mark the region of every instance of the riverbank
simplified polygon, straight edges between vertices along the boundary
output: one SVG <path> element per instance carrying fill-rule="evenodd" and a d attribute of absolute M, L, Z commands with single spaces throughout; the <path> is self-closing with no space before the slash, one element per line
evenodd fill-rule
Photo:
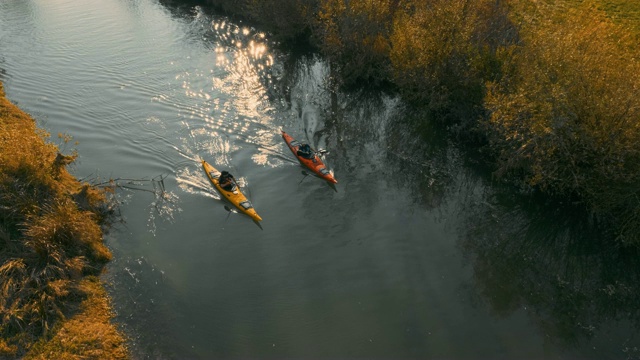
<path fill-rule="evenodd" d="M 107 221 L 111 210 L 103 192 L 80 182 L 67 171 L 66 166 L 74 161 L 76 154 L 62 155 L 57 146 L 48 141 L 49 135 L 37 126 L 31 117 L 5 98 L 4 87 L 0 83 L 0 285 L 0 312 L 2 319 L 0 326 L 0 357 L 34 359 L 99 358 L 125 359 L 129 357 L 125 337 L 112 322 L 113 316 L 108 297 L 99 276 L 112 255 L 103 243 L 101 226 Z M 69 142 L 68 137 L 60 136 L 61 142 Z"/>
<path fill-rule="evenodd" d="M 455 142 L 482 154 L 492 173 L 491 180 L 507 183 L 525 193 L 541 192 L 560 202 L 570 202 L 590 213 L 589 217 L 610 230 L 612 243 L 640 246 L 640 161 L 640 96 L 640 54 L 637 47 L 640 6 L 625 0 L 534 2 L 503 1 L 391 0 L 376 2 L 327 0 L 203 1 L 227 13 L 242 17 L 273 33 L 274 38 L 286 44 L 308 42 L 330 61 L 336 86 L 351 90 L 364 84 L 391 87 L 420 115 L 413 133 L 424 132 L 425 142 L 432 125 L 440 126 Z"/>

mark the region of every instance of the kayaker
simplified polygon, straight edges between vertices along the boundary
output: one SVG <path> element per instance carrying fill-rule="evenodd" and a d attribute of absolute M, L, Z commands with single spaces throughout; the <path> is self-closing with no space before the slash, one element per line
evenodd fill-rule
<path fill-rule="evenodd" d="M 222 171 L 220 176 L 218 180 L 219 182 L 220 187 L 227 191 L 232 191 L 235 189 L 236 183 L 234 178 L 233 175 L 226 171 Z"/>
<path fill-rule="evenodd" d="M 297 154 L 302 157 L 309 159 L 313 159 L 315 154 L 314 153 L 314 152 L 308 144 L 301 144 L 297 150 Z"/>

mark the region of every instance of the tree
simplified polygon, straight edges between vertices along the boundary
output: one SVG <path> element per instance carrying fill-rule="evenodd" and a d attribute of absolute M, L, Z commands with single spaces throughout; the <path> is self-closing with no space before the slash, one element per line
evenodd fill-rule
<path fill-rule="evenodd" d="M 482 101 L 485 79 L 493 77 L 496 70 L 493 55 L 498 46 L 512 41 L 515 32 L 507 17 L 506 9 L 501 1 L 489 0 L 474 1 L 470 0 L 410 0 L 404 2 L 396 15 L 393 26 L 390 57 L 393 68 L 393 80 L 402 89 L 406 99 L 416 103 L 427 104 L 428 109 L 444 120 L 476 119 Z"/>
<path fill-rule="evenodd" d="M 390 22 L 398 2 L 397 0 L 328 0 L 322 2 L 318 11 L 317 20 L 314 31 L 323 52 L 337 69 L 344 83 L 348 85 L 361 81 L 379 84 L 388 78 L 389 61 L 388 57 Z"/>

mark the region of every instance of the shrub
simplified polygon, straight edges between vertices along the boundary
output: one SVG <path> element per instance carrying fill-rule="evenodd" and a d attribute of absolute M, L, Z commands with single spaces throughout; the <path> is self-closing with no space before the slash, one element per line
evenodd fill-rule
<path fill-rule="evenodd" d="M 401 89 L 405 99 L 415 103 L 422 104 L 440 120 L 459 122 L 463 120 L 475 121 L 481 110 L 485 79 L 494 77 L 498 69 L 495 60 L 494 53 L 498 46 L 514 41 L 515 31 L 507 16 L 506 9 L 501 1 L 482 0 L 478 1 L 466 0 L 438 0 L 418 1 L 406 1 L 395 18 L 391 40 L 391 51 L 390 56 L 393 67 L 393 80 Z M 465 126 L 474 126 L 471 122 Z"/>
<path fill-rule="evenodd" d="M 397 7 L 398 1 L 394 0 L 365 1 L 327 0 L 320 3 L 314 28 L 314 34 L 322 51 L 330 60 L 336 71 L 344 84 L 349 85 L 362 81 L 377 84 L 382 82 L 388 78 L 389 68 L 389 37 L 393 15 Z"/>
<path fill-rule="evenodd" d="M 557 8 L 540 5 L 531 12 L 535 17 L 522 17 L 522 44 L 501 48 L 504 76 L 500 79 L 489 83 L 485 104 L 491 115 L 486 125 L 494 148 L 499 152 L 501 174 L 516 172 L 523 175 L 528 183 L 550 193 L 575 196 L 596 213 L 617 223 L 620 239 L 629 242 L 640 242 L 640 144 L 640 59 L 631 32 L 611 22 L 604 13 L 592 7 L 565 8 L 561 14 Z"/>

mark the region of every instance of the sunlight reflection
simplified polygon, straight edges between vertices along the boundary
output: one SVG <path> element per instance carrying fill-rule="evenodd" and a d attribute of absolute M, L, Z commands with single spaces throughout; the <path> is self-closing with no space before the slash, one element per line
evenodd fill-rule
<path fill-rule="evenodd" d="M 252 151 L 251 158 L 255 164 L 272 167 L 283 166 L 279 134 L 274 124 L 272 115 L 274 108 L 269 99 L 269 88 L 273 82 L 271 76 L 274 59 L 264 33 L 257 33 L 251 28 L 238 26 L 223 20 L 214 19 L 210 23 L 210 36 L 205 37 L 212 43 L 207 46 L 211 54 L 211 68 L 185 70 L 176 76 L 176 80 L 182 80 L 182 87 L 185 95 L 192 100 L 192 105 L 185 105 L 182 111 L 184 118 L 183 124 L 188 130 L 184 146 L 192 148 L 184 152 L 193 152 L 195 157 L 206 156 L 207 160 L 222 167 L 234 167 L 233 155 L 244 148 Z M 181 189 L 194 193 L 201 193 L 207 184 L 195 179 L 201 174 L 191 172 L 185 169 L 178 174 Z"/>

